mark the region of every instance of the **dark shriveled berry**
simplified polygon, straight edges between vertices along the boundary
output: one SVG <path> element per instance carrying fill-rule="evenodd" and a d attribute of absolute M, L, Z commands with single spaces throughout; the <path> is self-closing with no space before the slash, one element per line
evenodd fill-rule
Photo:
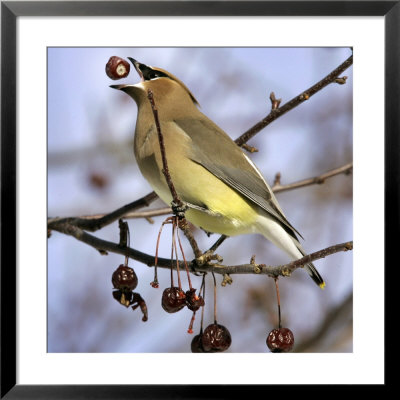
<path fill-rule="evenodd" d="M 112 56 L 107 63 L 105 68 L 107 76 L 113 80 L 117 80 L 125 77 L 129 74 L 130 70 L 130 64 L 125 60 L 121 58 L 116 56 Z"/>
<path fill-rule="evenodd" d="M 112 294 L 115 300 L 119 301 L 118 302 L 126 307 L 130 307 L 128 306 L 131 305 L 133 294 L 132 292 L 126 291 L 116 290 L 112 292 Z"/>
<path fill-rule="evenodd" d="M 272 352 L 276 353 L 283 352 L 290 352 L 294 345 L 294 336 L 291 330 L 287 328 L 280 328 L 278 329 L 273 329 L 269 334 L 266 341 L 268 347 Z"/>
<path fill-rule="evenodd" d="M 168 287 L 163 291 L 162 298 L 162 305 L 163 309 L 169 313 L 173 313 L 178 311 L 182 309 L 185 305 L 185 301 L 186 297 L 182 289 L 175 287 Z"/>
<path fill-rule="evenodd" d="M 226 350 L 230 347 L 231 343 L 231 336 L 227 328 L 221 325 L 217 324 L 210 324 L 204 331 L 202 337 L 202 346 L 205 352 L 221 352 Z"/>
<path fill-rule="evenodd" d="M 112 283 L 115 289 L 118 289 L 124 291 L 131 291 L 135 289 L 138 283 L 138 279 L 133 269 L 125 265 L 121 264 L 114 272 L 112 276 Z"/>
<path fill-rule="evenodd" d="M 202 346 L 202 334 L 197 334 L 199 335 L 194 336 L 191 343 L 191 352 L 194 353 L 201 353 L 205 352 Z"/>
<path fill-rule="evenodd" d="M 188 308 L 192 311 L 197 311 L 200 307 L 204 306 L 204 299 L 200 296 L 196 295 L 196 289 L 192 288 L 186 292 L 186 304 Z"/>

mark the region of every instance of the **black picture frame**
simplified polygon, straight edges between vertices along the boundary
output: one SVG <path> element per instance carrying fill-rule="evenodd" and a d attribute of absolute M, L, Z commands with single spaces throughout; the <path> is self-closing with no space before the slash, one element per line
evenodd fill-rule
<path fill-rule="evenodd" d="M 230 396 L 231 389 L 235 396 L 249 396 L 249 390 L 260 390 L 260 385 L 234 385 L 169 385 L 23 385 L 16 383 L 16 260 L 16 173 L 16 63 L 17 17 L 24 16 L 197 16 L 384 16 L 385 26 L 385 263 L 394 257 L 395 241 L 399 236 L 399 160 L 400 148 L 399 143 L 400 123 L 398 106 L 400 97 L 400 0 L 394 1 L 150 1 L 9 1 L 1 1 L 1 372 L 1 398 L 12 399 L 62 399 L 95 398 L 107 399 L 146 398 L 224 398 Z M 307 385 L 308 394 L 320 389 Z M 289 385 L 288 390 L 296 390 L 295 385 Z"/>

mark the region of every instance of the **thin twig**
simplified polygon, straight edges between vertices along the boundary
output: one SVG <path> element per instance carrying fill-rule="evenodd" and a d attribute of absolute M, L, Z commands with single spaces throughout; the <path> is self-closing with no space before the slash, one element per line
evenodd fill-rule
<path fill-rule="evenodd" d="M 226 240 L 228 236 L 224 235 L 221 235 L 215 243 L 211 246 L 207 252 L 211 252 L 214 253 L 221 244 Z"/>
<path fill-rule="evenodd" d="M 251 146 L 246 143 L 243 143 L 241 146 L 242 148 L 250 153 L 254 153 L 260 151 L 255 147 Z"/>
<path fill-rule="evenodd" d="M 165 147 L 163 135 L 161 129 L 160 122 L 158 116 L 158 110 L 155 103 L 153 94 L 151 90 L 152 89 L 148 89 L 148 98 L 150 102 L 154 118 L 158 136 L 163 166 L 163 170 L 162 171 L 164 175 L 170 191 L 174 201 L 177 206 L 182 207 L 183 204 L 176 191 L 173 183 L 171 178 L 167 162 Z"/>
<path fill-rule="evenodd" d="M 289 101 L 279 108 L 273 108 L 269 114 L 263 119 L 248 130 L 235 140 L 236 144 L 240 146 L 248 141 L 264 128 L 278 118 L 310 98 L 312 96 L 325 87 L 336 80 L 340 74 L 352 65 L 353 61 L 353 56 L 351 56 L 328 75 L 311 87 Z"/>
<path fill-rule="evenodd" d="M 127 213 L 151 204 L 154 200 L 158 198 L 157 194 L 155 192 L 151 192 L 145 196 L 114 211 L 110 213 L 104 215 L 99 218 L 87 217 L 88 218 L 82 217 L 54 218 L 48 218 L 48 229 L 53 229 L 53 225 L 56 224 L 58 225 L 63 222 L 77 226 L 88 231 L 93 232 L 100 229 L 125 216 Z"/>
<path fill-rule="evenodd" d="M 282 192 L 316 184 L 324 184 L 325 180 L 334 176 L 341 174 L 349 175 L 353 169 L 353 163 L 349 163 L 340 167 L 330 170 L 325 173 L 315 177 L 309 178 L 289 184 L 285 185 L 280 184 L 281 177 L 279 174 L 279 182 L 275 180 L 274 186 L 271 188 L 274 193 Z"/>
<path fill-rule="evenodd" d="M 163 207 L 159 208 L 150 210 L 134 212 L 129 213 L 124 216 L 125 219 L 149 218 L 158 216 L 167 215 L 172 213 L 172 211 L 171 207 Z"/>
<path fill-rule="evenodd" d="M 278 109 L 282 99 L 276 99 L 274 92 L 271 92 L 270 95 L 271 107 L 271 111 L 274 110 Z"/>
<path fill-rule="evenodd" d="M 353 163 L 348 163 L 344 165 L 326 172 L 320 175 L 295 182 L 283 185 L 280 182 L 281 176 L 279 172 L 279 178 L 278 180 L 278 173 L 275 178 L 274 183 L 271 189 L 275 193 L 286 191 L 308 186 L 325 183 L 325 180 L 341 174 L 350 175 L 353 168 Z M 67 222 L 80 228 L 92 231 L 98 230 L 97 229 L 91 230 L 86 228 L 88 220 L 92 219 L 105 221 L 108 216 L 131 205 L 127 205 L 109 214 L 100 214 L 76 217 L 60 218 L 48 218 L 48 228 L 57 230 L 54 226 L 60 226 L 63 222 Z M 164 207 L 151 210 L 141 211 L 135 211 L 129 212 L 123 215 L 124 219 L 146 218 L 171 214 L 172 210 L 170 207 Z M 98 222 L 92 224 L 94 226 L 98 225 Z M 130 204 L 138 203 L 136 201 Z M 137 200 L 142 202 L 142 199 Z M 143 204 L 147 206 L 149 204 Z M 138 206 L 139 209 L 142 206 Z"/>

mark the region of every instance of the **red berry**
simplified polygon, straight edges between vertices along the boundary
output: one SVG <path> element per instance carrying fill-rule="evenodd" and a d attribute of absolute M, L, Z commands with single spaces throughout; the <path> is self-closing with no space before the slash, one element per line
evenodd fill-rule
<path fill-rule="evenodd" d="M 188 308 L 192 311 L 196 311 L 201 307 L 204 305 L 204 299 L 200 296 L 196 295 L 196 289 L 192 288 L 186 292 L 186 304 Z"/>
<path fill-rule="evenodd" d="M 203 335 L 199 334 L 192 339 L 191 346 L 191 352 L 194 353 L 201 353 L 205 352 L 202 346 L 202 336 Z"/>
<path fill-rule="evenodd" d="M 221 325 L 217 324 L 210 324 L 204 331 L 202 337 L 202 346 L 205 352 L 221 352 L 226 350 L 230 347 L 231 343 L 231 336 L 227 328 Z"/>
<path fill-rule="evenodd" d="M 114 272 L 112 276 L 112 283 L 115 289 L 126 291 L 131 291 L 135 289 L 138 283 L 138 279 L 133 269 L 125 265 L 121 264 Z"/>
<path fill-rule="evenodd" d="M 185 305 L 185 300 L 186 296 L 182 289 L 175 287 L 168 287 L 163 291 L 162 298 L 162 305 L 163 309 L 169 313 L 173 313 L 178 311 L 182 309 Z"/>
<path fill-rule="evenodd" d="M 125 60 L 121 58 L 116 56 L 112 56 L 107 63 L 105 68 L 107 76 L 113 80 L 117 80 L 125 77 L 129 74 L 130 70 L 130 64 Z"/>
<path fill-rule="evenodd" d="M 287 328 L 281 328 L 277 329 L 273 329 L 269 334 L 266 341 L 268 347 L 271 351 L 275 353 L 282 352 L 287 352 L 291 351 L 294 345 L 294 336 L 291 330 Z"/>

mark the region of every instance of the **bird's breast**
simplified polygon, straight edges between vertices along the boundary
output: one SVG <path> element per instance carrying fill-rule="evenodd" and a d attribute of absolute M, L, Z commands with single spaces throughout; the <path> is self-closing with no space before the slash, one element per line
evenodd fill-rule
<path fill-rule="evenodd" d="M 202 166 L 191 159 L 191 155 L 194 153 L 193 142 L 174 122 L 164 123 L 161 126 L 168 168 L 173 183 L 178 195 L 182 201 L 204 208 L 207 211 L 189 210 L 186 215 L 188 220 L 209 232 L 215 232 L 232 236 L 238 234 L 250 232 L 257 215 L 256 208 L 244 197 Z M 162 171 L 163 165 L 157 131 L 154 126 L 140 132 L 136 132 L 135 143 L 135 155 L 141 172 L 157 194 L 168 206 L 173 199 Z"/>

